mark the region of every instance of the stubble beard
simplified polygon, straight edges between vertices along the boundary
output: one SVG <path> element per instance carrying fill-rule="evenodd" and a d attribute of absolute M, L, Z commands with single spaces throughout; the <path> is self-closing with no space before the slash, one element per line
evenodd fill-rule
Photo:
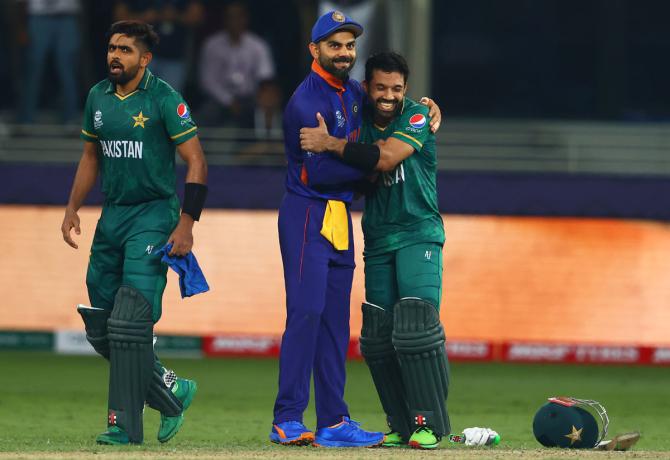
<path fill-rule="evenodd" d="M 351 60 L 337 59 L 331 60 L 321 56 L 319 59 L 319 63 L 324 70 L 341 80 L 346 80 L 348 77 L 356 61 L 356 58 L 352 58 Z M 349 62 L 349 66 L 345 68 L 337 68 L 335 64 L 339 62 Z"/>

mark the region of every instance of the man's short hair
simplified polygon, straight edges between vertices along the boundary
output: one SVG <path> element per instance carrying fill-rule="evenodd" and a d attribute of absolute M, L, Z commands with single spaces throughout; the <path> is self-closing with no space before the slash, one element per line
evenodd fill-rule
<path fill-rule="evenodd" d="M 374 70 L 380 70 L 388 73 L 397 72 L 403 75 L 405 84 L 406 84 L 409 76 L 409 67 L 404 57 L 396 52 L 390 51 L 387 51 L 374 54 L 367 59 L 365 67 L 365 77 L 366 81 L 371 82 Z"/>
<path fill-rule="evenodd" d="M 141 43 L 148 51 L 152 51 L 154 47 L 158 44 L 160 40 L 158 35 L 154 30 L 153 26 L 144 22 L 137 20 L 126 20 L 122 21 L 119 21 L 112 24 L 107 34 L 107 42 L 115 34 L 121 34 L 133 38 L 137 42 Z"/>

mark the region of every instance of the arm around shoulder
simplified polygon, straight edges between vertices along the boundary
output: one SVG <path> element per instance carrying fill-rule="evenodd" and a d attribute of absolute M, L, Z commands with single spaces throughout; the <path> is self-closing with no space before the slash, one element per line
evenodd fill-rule
<path fill-rule="evenodd" d="M 378 141 L 377 144 L 380 150 L 380 155 L 375 170 L 383 172 L 388 172 L 393 170 L 405 159 L 414 153 L 415 147 L 405 142 L 393 137 L 391 137 L 384 141 Z"/>

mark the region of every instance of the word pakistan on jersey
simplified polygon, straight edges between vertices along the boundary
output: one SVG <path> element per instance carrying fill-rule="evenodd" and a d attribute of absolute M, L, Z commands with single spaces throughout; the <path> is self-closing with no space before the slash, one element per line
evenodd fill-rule
<path fill-rule="evenodd" d="M 142 159 L 143 145 L 143 141 L 115 140 L 99 140 L 102 149 L 103 155 L 112 158 L 131 158 Z"/>

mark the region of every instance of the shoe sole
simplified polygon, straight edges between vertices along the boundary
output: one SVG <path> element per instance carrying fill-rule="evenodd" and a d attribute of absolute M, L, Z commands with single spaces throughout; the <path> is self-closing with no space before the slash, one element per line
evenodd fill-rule
<path fill-rule="evenodd" d="M 101 445 L 127 445 L 131 443 L 121 442 L 117 442 L 105 440 L 96 440 L 96 444 Z"/>
<path fill-rule="evenodd" d="M 407 448 L 408 446 L 408 444 L 404 443 L 382 443 L 381 447 L 388 448 Z"/>
<path fill-rule="evenodd" d="M 332 442 L 322 442 L 320 443 L 316 441 L 311 444 L 315 447 L 330 448 L 356 448 L 354 447 L 372 448 L 381 447 L 383 443 L 383 439 L 378 442 L 373 444 L 364 444 L 344 442 L 338 442 L 340 441 Z"/>
<path fill-rule="evenodd" d="M 422 444 L 416 441 L 409 441 L 408 445 L 412 448 L 415 449 L 420 449 L 427 450 L 436 449 L 438 445 L 439 444 Z"/>
<path fill-rule="evenodd" d="M 127 445 L 132 444 L 128 441 L 121 441 L 117 440 L 107 437 L 102 438 L 98 437 L 100 438 L 96 438 L 96 443 L 100 445 Z"/>
<path fill-rule="evenodd" d="M 314 435 L 310 433 L 302 433 L 299 437 L 285 440 L 281 440 L 279 437 L 275 438 L 270 438 L 271 442 L 281 445 L 286 446 L 305 446 L 314 443 Z"/>

